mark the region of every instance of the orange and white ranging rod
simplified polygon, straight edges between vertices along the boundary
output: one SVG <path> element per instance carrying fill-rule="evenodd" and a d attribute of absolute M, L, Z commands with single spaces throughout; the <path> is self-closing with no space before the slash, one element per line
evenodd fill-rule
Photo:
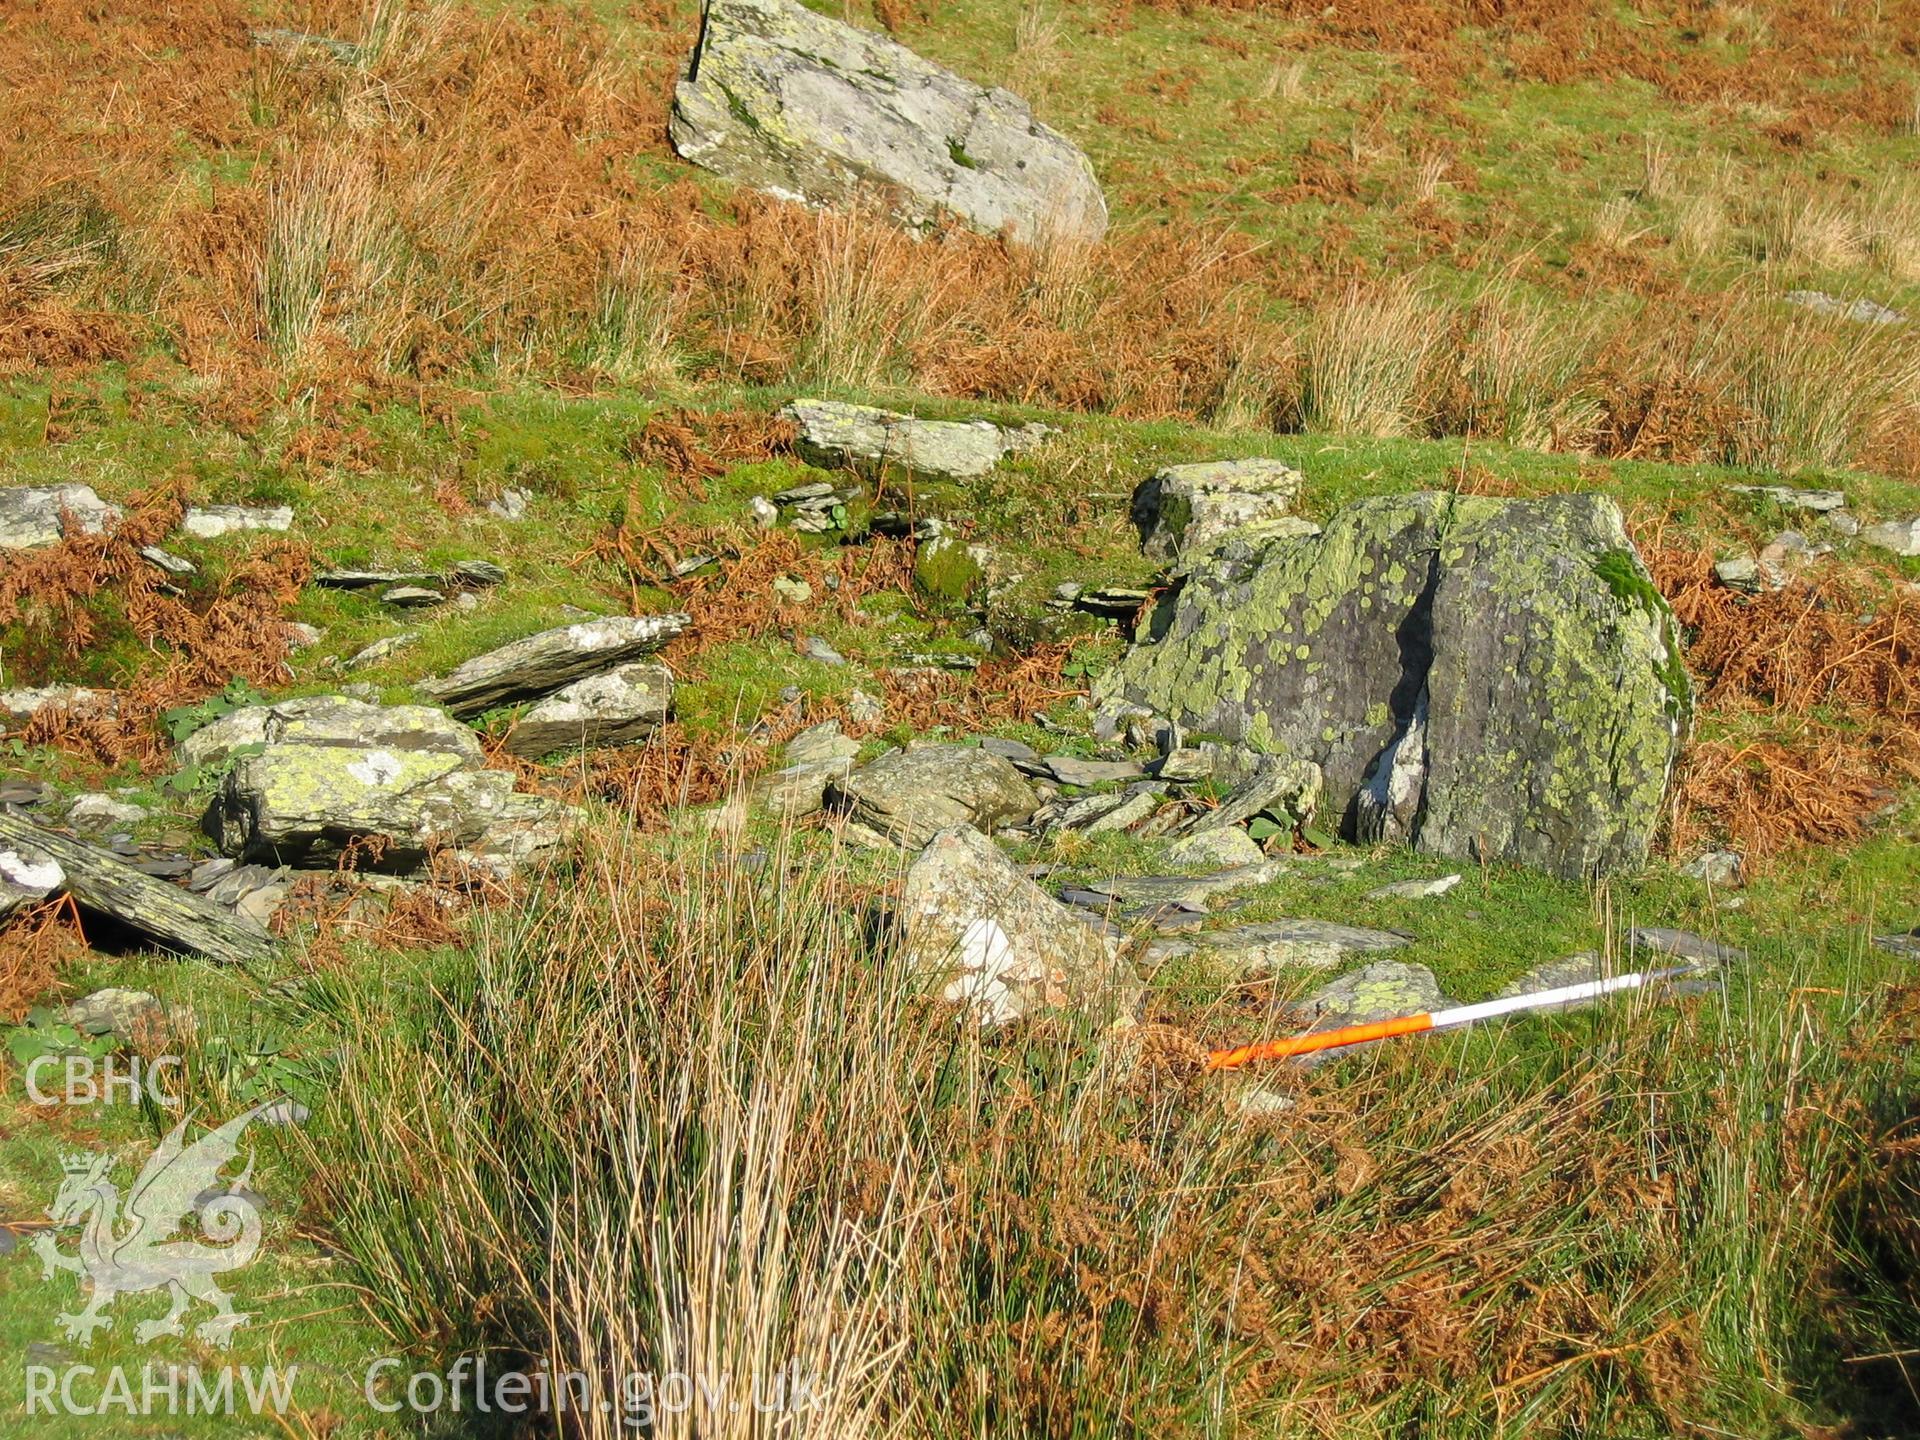
<path fill-rule="evenodd" d="M 1391 1037 L 1464 1026 L 1499 1016 L 1593 999 L 1697 972 L 1698 967 L 1682 966 L 1653 971 L 1637 972 L 1463 1006 L 1309 1033 L 1209 1052 L 1205 1067 L 1208 1071 L 1242 1067 L 1259 1061 L 1284 1058 Z"/>

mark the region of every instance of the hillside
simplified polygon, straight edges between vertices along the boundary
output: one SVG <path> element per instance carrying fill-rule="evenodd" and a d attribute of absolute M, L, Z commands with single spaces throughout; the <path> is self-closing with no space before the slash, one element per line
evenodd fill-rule
<path fill-rule="evenodd" d="M 1920 5 L 1268 4 L 739 0 L 554 6 L 385 0 L 101 6 L 38 0 L 0 13 L 0 1063 L 0 1391 L 16 1433 L 400 1435 L 1908 1435 L 1920 1426 L 1916 1016 L 1920 900 Z M 244 1114 L 258 1257 L 221 1278 L 242 1323 L 194 1290 L 180 1334 L 153 1284 L 112 1286 L 85 1216 L 150 1243 L 133 1178 L 186 1111 L 185 1144 Z M 1295 1061 L 1219 1064 L 1233 1046 L 1644 971 L 1659 979 L 1600 1001 Z M 580 1372 L 614 1404 L 477 1416 L 407 1390 L 465 1358 L 500 1374 Z M 140 1375 L 297 1365 L 290 1400 L 263 1413 L 196 1415 L 139 1393 Z M 875 129 L 946 188 L 856 186 L 816 159 Z M 185 1112 L 72 1084 L 158 1061 Z M 1021 209 L 1080 182 L 1106 212 Z"/>

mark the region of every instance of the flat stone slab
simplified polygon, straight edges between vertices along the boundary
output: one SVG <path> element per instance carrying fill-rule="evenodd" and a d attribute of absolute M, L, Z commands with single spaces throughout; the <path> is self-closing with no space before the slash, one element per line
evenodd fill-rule
<path fill-rule="evenodd" d="M 1234 787 L 1216 806 L 1202 812 L 1186 825 L 1188 833 L 1196 835 L 1223 828 L 1240 826 L 1264 812 L 1298 824 L 1312 818 L 1318 806 L 1323 782 L 1320 768 L 1311 762 L 1261 754 L 1255 761 L 1252 773 Z"/>
<path fill-rule="evenodd" d="M 1634 948 L 1648 950 L 1686 960 L 1716 964 L 1745 962 L 1747 956 L 1744 950 L 1682 930 L 1665 927 L 1633 927 L 1629 932 L 1630 945 Z"/>
<path fill-rule="evenodd" d="M 1191 935 L 1184 943 L 1189 952 L 1203 952 L 1210 958 L 1226 962 L 1243 974 L 1259 974 L 1285 968 L 1331 969 L 1357 954 L 1387 951 L 1409 944 L 1412 938 L 1395 932 L 1369 929 L 1314 919 L 1285 919 L 1254 923 Z"/>
<path fill-rule="evenodd" d="M 206 767 L 221 764 L 242 750 L 283 743 L 445 753 L 477 768 L 484 756 L 476 733 L 436 707 L 412 705 L 381 706 L 343 696 L 311 696 L 238 709 L 187 735 L 176 750 L 183 765 Z"/>
<path fill-rule="evenodd" d="M 188 507 L 179 526 L 187 534 L 204 539 L 218 538 L 229 534 L 250 531 L 286 532 L 291 527 L 295 512 L 288 506 L 262 507 L 235 505 L 214 505 L 202 507 Z"/>
<path fill-rule="evenodd" d="M 641 740 L 652 734 L 669 715 L 673 691 L 672 675 L 665 665 L 641 661 L 570 683 L 532 706 L 509 731 L 505 747 L 510 753 L 531 759 L 569 747 L 619 745 Z"/>
<path fill-rule="evenodd" d="M 1005 89 L 981 87 L 931 63 L 890 39 L 808 10 L 793 0 L 708 0 L 699 44 L 675 95 L 669 135 L 682 157 L 731 179 L 786 199 L 828 206 L 884 202 L 906 223 L 929 224 L 954 214 L 976 229 L 1030 243 L 1050 234 L 1077 240 L 1098 240 L 1108 224 L 1105 201 L 1088 160 L 1066 137 L 1037 120 L 1026 102 Z"/>
<path fill-rule="evenodd" d="M 1038 807 L 1039 796 L 1008 760 L 974 746 L 922 744 L 888 752 L 829 786 L 828 803 L 847 812 L 851 820 L 886 841 L 915 850 L 928 844 L 938 832 L 960 824 L 982 829 L 1027 819 Z"/>
<path fill-rule="evenodd" d="M 790 403 L 779 413 L 800 427 L 796 447 L 805 458 L 820 464 L 895 467 L 926 476 L 959 480 L 978 478 L 990 472 L 1006 455 L 1029 446 L 1047 433 L 1044 427 L 1005 428 L 986 420 L 960 422 L 923 419 L 875 407 L 835 401 L 802 399 Z"/>
<path fill-rule="evenodd" d="M 1888 521 L 1865 527 L 1859 533 L 1859 539 L 1868 544 L 1888 551 L 1900 557 L 1912 557 L 1920 554 L 1920 516 L 1908 520 Z"/>
<path fill-rule="evenodd" d="M 1375 961 L 1335 980 L 1293 1003 L 1292 1008 L 1311 1018 L 1310 1032 L 1369 1023 L 1446 1008 L 1453 1003 L 1444 995 L 1431 971 L 1422 965 L 1393 961 Z M 1351 1051 L 1330 1052 L 1342 1055 Z"/>
<path fill-rule="evenodd" d="M 1903 959 L 1920 961 L 1920 930 L 1874 936 L 1873 944 L 1885 952 Z"/>
<path fill-rule="evenodd" d="M 1146 772 L 1138 762 L 1089 759 L 1065 755 L 1047 756 L 1040 762 L 1053 779 L 1063 784 L 1083 787 L 1142 778 Z"/>
<path fill-rule="evenodd" d="M 1288 873 L 1290 867 L 1285 861 L 1263 860 L 1199 876 L 1148 876 L 1118 877 L 1089 883 L 1087 889 L 1127 903 L 1148 905 L 1175 904 L 1197 909 L 1212 909 L 1221 900 L 1275 881 Z"/>
<path fill-rule="evenodd" d="M 0 487 L 0 549 L 26 549 L 52 545 L 64 537 L 62 512 L 71 516 L 77 534 L 101 534 L 121 519 L 121 509 L 102 500 L 90 486 L 75 484 L 51 487 Z"/>
<path fill-rule="evenodd" d="M 1754 496 L 1772 501 L 1784 507 L 1822 513 L 1843 509 L 1847 502 L 1845 492 L 1829 489 L 1808 489 L 1776 485 L 1736 485 L 1728 487 L 1731 492 Z"/>
<path fill-rule="evenodd" d="M 460 717 L 472 716 L 505 703 L 541 697 L 588 675 L 601 673 L 652 653 L 683 632 L 691 620 L 685 613 L 672 612 L 641 617 L 608 617 L 540 632 L 469 660 L 445 676 L 420 683 L 419 689 Z"/>
<path fill-rule="evenodd" d="M 1385 899 L 1430 899 L 1444 895 L 1461 883 L 1463 876 L 1457 873 L 1431 880 L 1408 880 L 1390 883 L 1369 891 L 1366 898 L 1374 900 Z"/>

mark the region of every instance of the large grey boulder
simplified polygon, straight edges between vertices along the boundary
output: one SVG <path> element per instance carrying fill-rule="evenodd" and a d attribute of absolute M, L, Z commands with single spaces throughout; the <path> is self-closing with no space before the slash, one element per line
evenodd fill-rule
<path fill-rule="evenodd" d="M 1095 241 L 1107 228 L 1107 207 L 1087 157 L 1065 137 L 1036 120 L 1026 102 L 1004 89 L 988 89 L 956 76 L 888 39 L 808 10 L 793 0 L 707 0 L 699 43 L 676 93 L 669 133 L 681 156 L 723 176 L 787 199 L 835 207 L 875 199 L 908 223 L 930 223 L 951 212 L 976 229 L 1030 242 L 1049 234 Z"/>
<path fill-rule="evenodd" d="M 686 614 L 676 612 L 637 617 L 607 617 L 537 633 L 467 661 L 443 677 L 422 682 L 418 688 L 459 716 L 473 716 L 499 705 L 544 696 L 577 679 L 609 670 L 654 652 L 681 633 L 691 621 Z"/>
<path fill-rule="evenodd" d="M 1455 858 L 1517 861 L 1568 877 L 1609 872 L 1641 864 L 1656 826 L 1691 699 L 1673 620 L 1649 579 L 1611 499 L 1576 494 L 1527 501 L 1426 493 L 1361 500 L 1339 512 L 1319 536 L 1272 539 L 1249 555 L 1220 554 L 1196 566 L 1148 625 L 1145 638 L 1096 685 L 1105 729 L 1143 708 L 1181 727 L 1319 766 L 1326 823 L 1360 840 L 1406 840 L 1422 851 Z"/>
<path fill-rule="evenodd" d="M 943 997 L 976 1008 L 984 1024 L 998 1025 L 1041 1011 L 1063 1007 L 1131 1009 L 1139 984 L 1108 936 L 1078 920 L 1021 874 L 990 839 L 964 824 L 938 831 L 907 870 L 899 911 L 906 963 L 915 974 L 943 985 Z"/>
<path fill-rule="evenodd" d="M 796 449 L 814 464 L 894 467 L 934 478 L 971 479 L 987 474 L 1007 454 L 1023 449 L 1045 436 L 1047 428 L 1036 425 L 1009 429 L 983 419 L 964 422 L 928 420 L 871 406 L 836 401 L 806 399 L 793 401 L 779 412 L 798 426 Z"/>
<path fill-rule="evenodd" d="M 0 549 L 26 549 L 54 544 L 63 538 L 63 513 L 73 518 L 76 533 L 101 534 L 122 517 L 119 508 L 103 501 L 91 487 L 74 484 L 52 487 L 22 487 L 0 488 Z"/>
<path fill-rule="evenodd" d="M 1229 537 L 1311 533 L 1319 527 L 1289 512 L 1304 480 L 1300 472 L 1276 460 L 1257 458 L 1170 466 L 1157 471 L 1134 491 L 1130 512 L 1147 556 L 1170 561 L 1215 550 Z"/>
<path fill-rule="evenodd" d="M 511 754 L 533 758 L 567 747 L 620 745 L 645 738 L 666 720 L 671 706 L 673 683 L 671 672 L 661 663 L 637 662 L 566 685 L 533 706 L 515 724 L 504 745 Z"/>
<path fill-rule="evenodd" d="M 438 851 L 466 852 L 527 863 L 564 840 L 563 807 L 545 797 L 515 793 L 510 773 L 472 768 L 466 757 L 446 751 L 282 742 L 236 759 L 209 811 L 207 827 L 224 853 L 244 861 L 299 865 L 329 865 L 345 855 L 366 868 L 394 871 L 412 870 Z"/>
<path fill-rule="evenodd" d="M 988 830 L 997 823 L 1027 819 L 1039 806 L 1040 796 L 1007 759 L 976 747 L 944 744 L 917 744 L 885 754 L 827 787 L 827 804 L 846 812 L 861 839 L 869 837 L 914 850 L 927 845 L 938 831 L 959 825 Z"/>
<path fill-rule="evenodd" d="M 381 706 L 343 696 L 325 695 L 298 698 L 235 710 L 190 733 L 177 748 L 182 765 L 208 767 L 222 764 L 238 752 L 281 743 L 442 753 L 478 767 L 484 755 L 476 733 L 438 708 L 413 705 Z"/>

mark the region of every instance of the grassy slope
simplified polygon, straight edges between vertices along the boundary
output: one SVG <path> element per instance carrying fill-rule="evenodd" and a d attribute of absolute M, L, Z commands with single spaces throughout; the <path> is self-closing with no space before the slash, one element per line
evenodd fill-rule
<path fill-rule="evenodd" d="M 1920 306 L 1920 289 L 1867 271 L 1761 261 L 1738 231 L 1710 256 L 1683 259 L 1662 243 L 1676 201 L 1642 197 L 1645 130 L 1685 160 L 1673 194 L 1687 194 L 1722 163 L 1741 167 L 1736 192 L 1820 173 L 1864 179 L 1912 154 L 1912 142 L 1836 133 L 1795 155 L 1630 85 L 1490 86 L 1440 118 L 1403 99 L 1372 125 L 1365 114 L 1385 82 L 1406 83 L 1397 61 L 1367 52 L 1315 49 L 1294 89 L 1272 47 L 1301 35 L 1269 17 L 1141 11 L 1116 33 L 1074 11 L 1051 18 L 1060 38 L 1024 56 L 1011 53 L 1017 7 L 999 1 L 934 8 L 908 21 L 902 38 L 978 77 L 1022 82 L 1046 116 L 1086 141 L 1126 223 L 1230 222 L 1289 252 L 1316 253 L 1335 221 L 1340 255 L 1378 269 L 1419 268 L 1442 287 L 1461 283 L 1454 258 L 1433 256 L 1407 217 L 1421 156 L 1437 147 L 1470 156 L 1474 184 L 1441 181 L 1436 202 L 1464 227 L 1459 246 L 1520 267 L 1527 284 L 1558 298 L 1569 258 L 1606 201 L 1626 196 L 1648 262 L 1667 283 L 1712 290 L 1757 281 L 1871 293 L 1901 308 Z M 479 395 L 447 426 L 402 409 L 365 414 L 364 468 L 293 464 L 279 452 L 299 414 L 243 438 L 205 419 L 185 383 L 132 381 L 110 367 L 82 395 L 63 394 L 57 443 L 44 443 L 49 386 L 29 375 L 0 392 L 0 471 L 10 483 L 78 479 L 120 499 L 160 474 L 185 475 L 195 500 L 292 503 L 304 538 L 334 564 L 434 564 L 484 556 L 508 565 L 511 583 L 472 613 L 397 617 L 369 599 L 310 592 L 297 617 L 323 626 L 326 641 L 297 660 L 293 690 L 333 687 L 337 660 L 397 629 L 420 629 L 421 644 L 364 675 L 397 700 L 412 680 L 506 638 L 560 622 L 568 605 L 608 611 L 626 604 L 625 587 L 581 557 L 620 505 L 651 522 L 724 523 L 738 518 L 747 497 L 794 483 L 792 466 L 739 467 L 690 504 L 620 449 L 659 397 L 617 390 L 588 397 L 514 388 Z M 1658 866 L 1598 897 L 1581 888 L 1496 868 L 1436 902 L 1365 902 L 1367 888 L 1438 868 L 1401 854 L 1370 855 L 1364 872 L 1324 887 L 1291 880 L 1259 896 L 1247 916 L 1310 912 L 1421 933 L 1409 952 L 1463 1000 L 1486 996 L 1534 960 L 1606 943 L 1602 921 L 1681 924 L 1749 947 L 1751 984 L 1868 990 L 1894 973 L 1863 936 L 1920 918 L 1901 909 L 1920 888 L 1911 803 L 1866 845 L 1794 856 L 1749 889 L 1735 910 Z M 1191 425 L 1047 415 L 1065 434 L 951 506 L 978 538 L 1001 549 L 1035 598 L 1061 580 L 1144 580 L 1124 522 L 1124 495 L 1157 463 L 1255 453 L 1289 458 L 1309 474 L 1308 511 L 1321 515 L 1356 495 L 1457 483 L 1464 461 L 1522 489 L 1600 488 L 1675 516 L 1728 548 L 1767 536 L 1780 517 L 1720 496 L 1732 473 L 1712 468 L 1587 462 L 1478 445 L 1214 432 Z M 784 685 L 843 694 L 900 646 L 902 629 L 949 642 L 968 624 L 935 615 L 896 625 L 823 625 L 820 632 L 856 663 L 849 672 L 806 661 L 778 642 L 730 648 L 680 700 L 689 723 L 716 729 L 765 709 Z M 350 1363 L 386 1343 L 350 1311 L 335 1268 L 290 1236 L 236 1288 L 263 1316 L 238 1358 L 287 1354 L 311 1369 Z M 318 1057 L 337 1036 L 326 1015 L 260 1006 L 262 981 L 144 957 L 83 962 L 65 975 L 69 985 L 143 984 L 202 1009 L 215 1032 L 251 1024 L 297 1057 Z M 131 1116 L 51 1117 L 14 1103 L 0 1123 L 9 1213 L 32 1213 L 50 1191 L 60 1142 L 131 1143 L 143 1130 Z M 1315 139 L 1356 156 L 1361 206 L 1269 198 L 1294 180 L 1290 158 Z M 0 1271 L 10 1350 L 49 1336 L 52 1304 L 71 1298 L 18 1256 Z M 343 975 L 379 1011 L 381 986 L 417 986 L 445 957 L 358 954 Z M 190 823 L 191 803 L 151 792 L 151 777 L 104 775 L 43 754 L 18 765 L 74 786 L 136 785 L 171 822 Z M 1920 491 L 1881 476 L 1843 477 L 1865 518 L 1914 512 Z M 508 483 L 535 493 L 530 520 L 516 526 L 436 502 L 436 492 L 478 502 Z M 1505 1054 L 1553 1053 L 1595 1024 L 1575 1019 L 1516 1029 L 1496 1043 Z M 1057 856 L 1085 875 L 1151 863 L 1142 848 L 1119 840 Z M 139 657 L 109 645 L 73 678 L 112 680 Z M 674 399 L 770 407 L 781 393 L 688 390 Z M 380 1433 L 336 1380 L 321 1404 L 353 1418 L 344 1433 Z M 264 1169 L 268 1197 L 294 1199 L 300 1168 L 276 1159 Z M 1231 110 L 1274 76 L 1275 91 L 1249 123 Z M 233 542 L 177 546 L 216 571 Z M 916 401 L 926 413 L 1035 413 Z M 216 1110 L 234 1098 L 209 1081 L 198 1095 Z M 146 386 L 136 413 L 126 385 Z M 1282 994 L 1312 982 L 1288 976 Z"/>

